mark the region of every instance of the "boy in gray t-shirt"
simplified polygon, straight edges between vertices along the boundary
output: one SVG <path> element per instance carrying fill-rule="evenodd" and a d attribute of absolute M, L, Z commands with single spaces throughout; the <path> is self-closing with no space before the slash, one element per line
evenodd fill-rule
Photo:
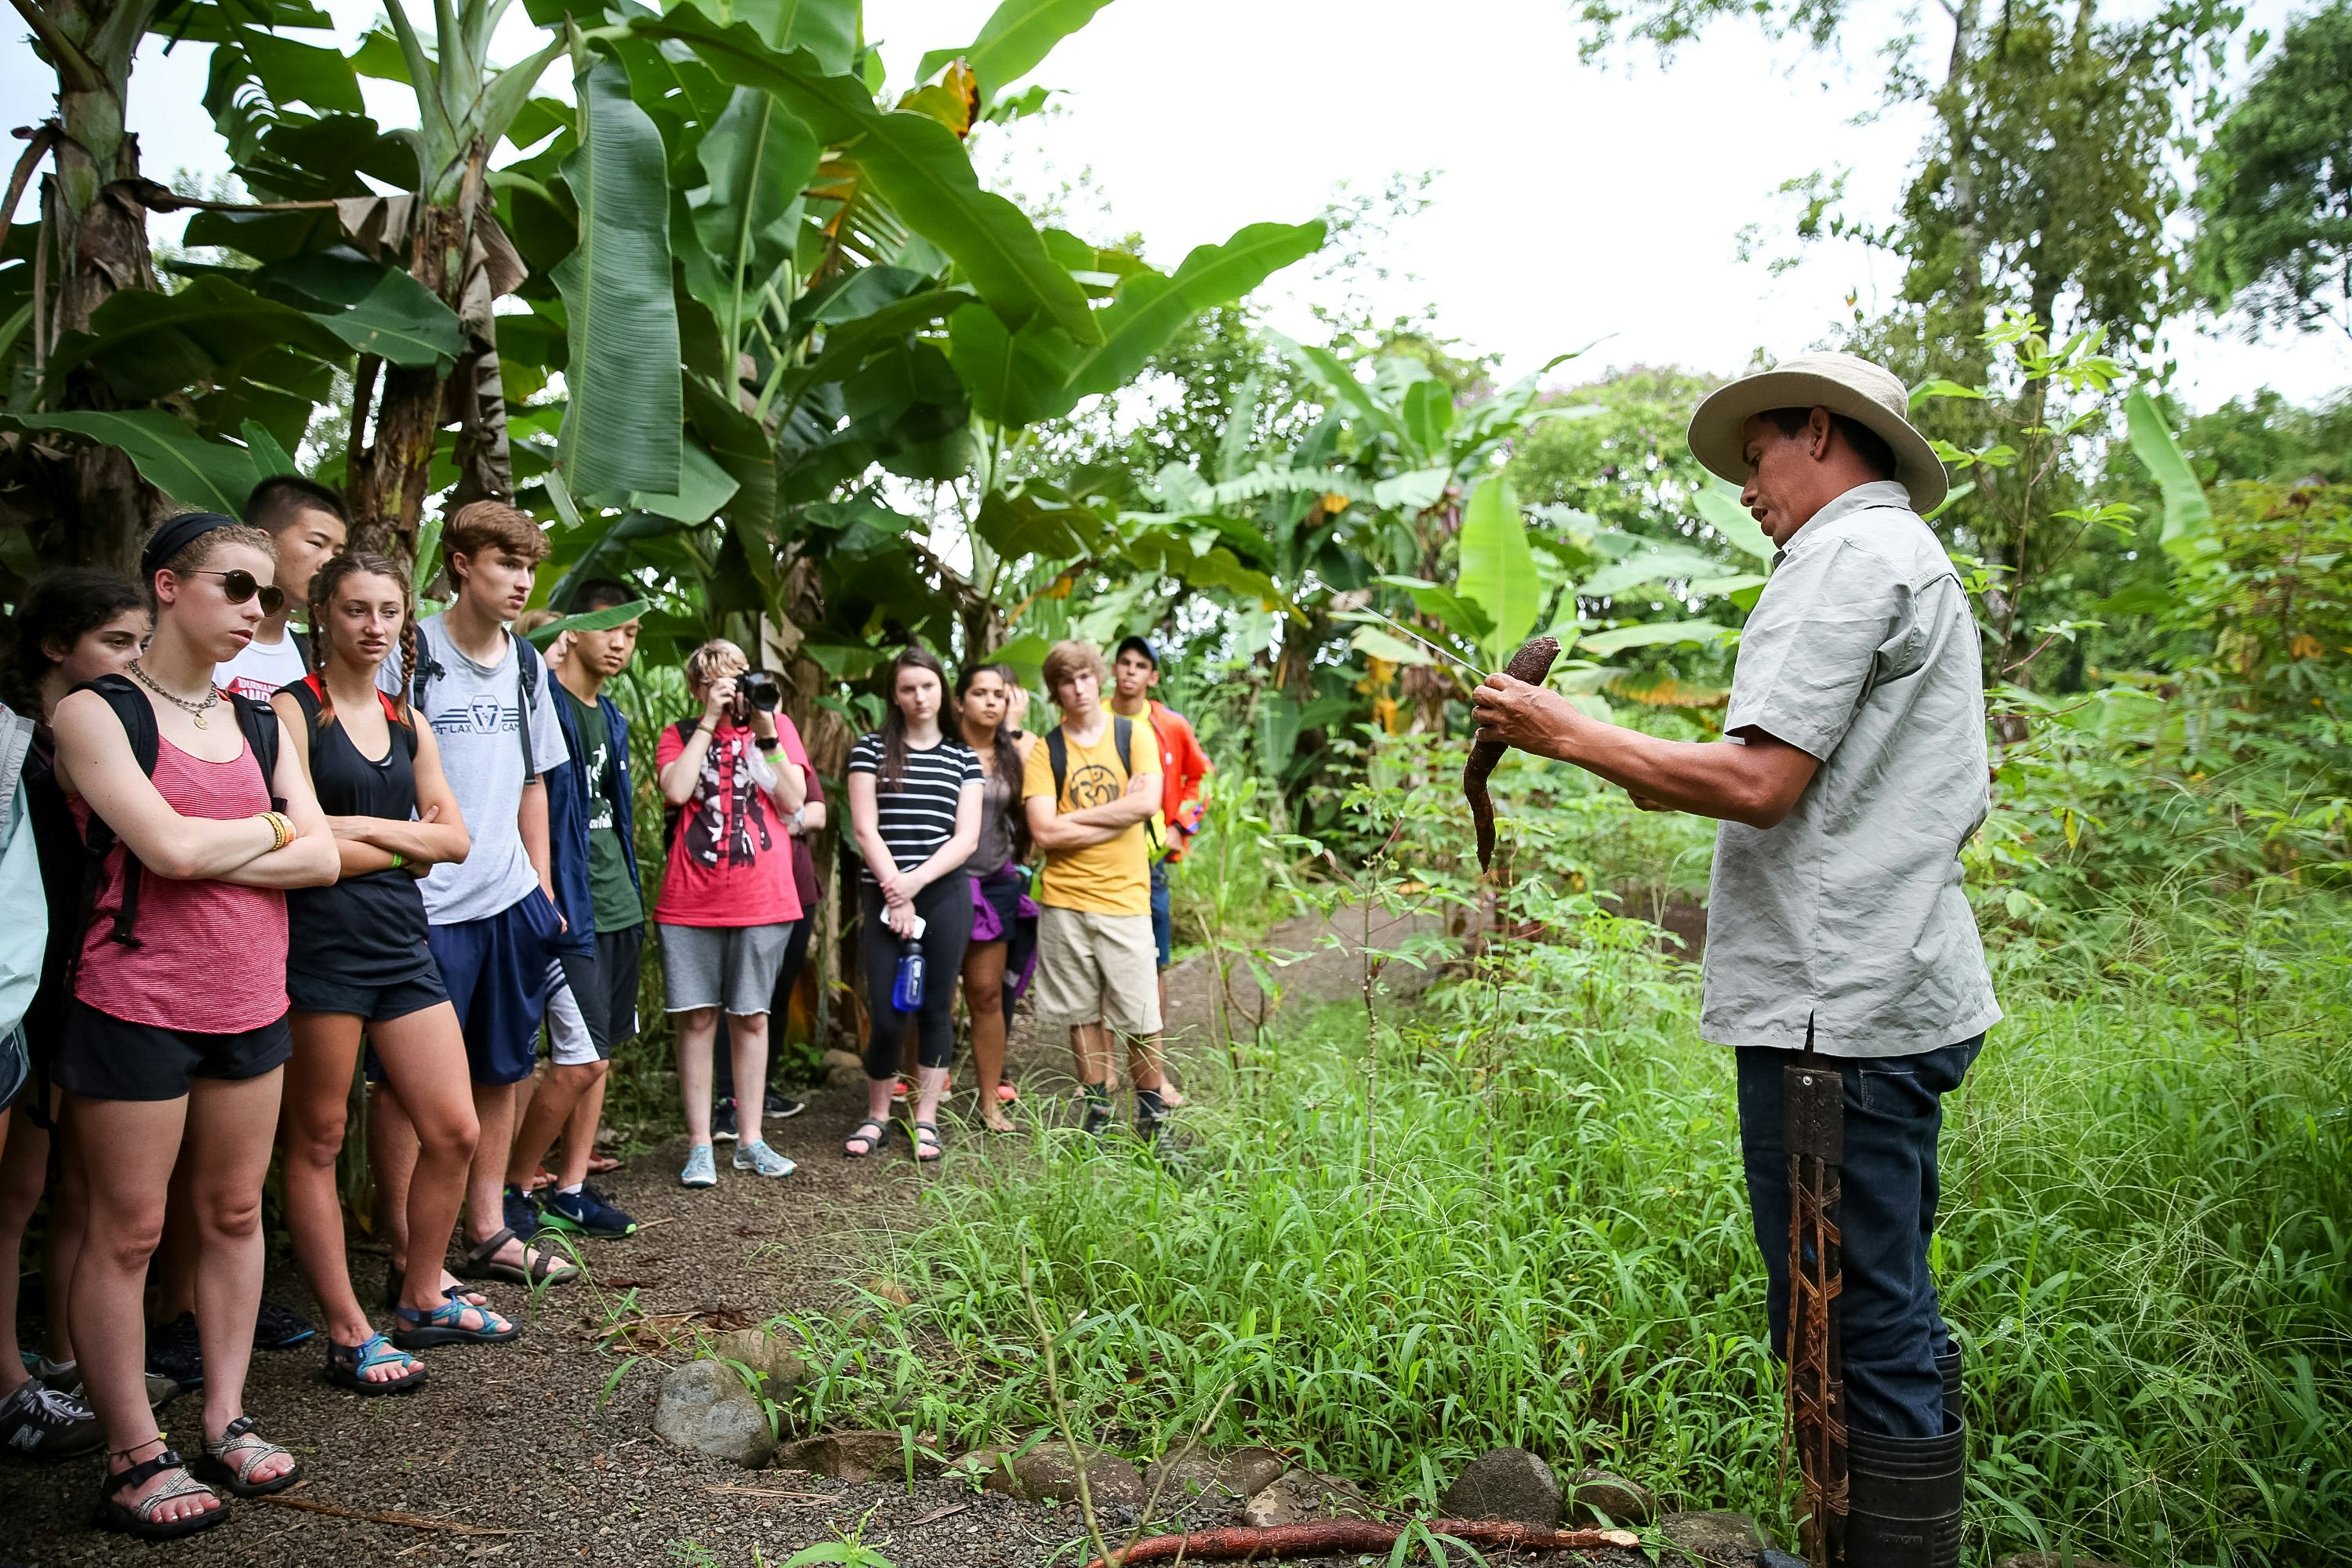
<path fill-rule="evenodd" d="M 437 865 L 422 884 L 431 949 L 463 1032 L 480 1134 L 468 1173 L 464 1275 L 527 1283 L 570 1278 L 576 1270 L 530 1249 L 508 1218 L 503 1183 L 516 1121 L 519 1087 L 533 1071 L 553 949 L 564 925 L 553 901 L 546 773 L 570 761 L 544 664 L 534 650 L 505 629 L 528 603 L 537 565 L 549 552 L 542 534 L 530 516 L 496 502 L 475 502 L 457 510 L 444 537 L 458 595 L 447 612 L 418 624 L 416 670 L 409 675 L 411 698 L 437 739 L 442 764 L 471 840 L 464 861 Z M 395 1170 L 378 1176 L 392 1188 L 404 1190 L 406 1172 Z M 405 1194 L 394 1190 L 391 1213 L 401 1213 Z"/>

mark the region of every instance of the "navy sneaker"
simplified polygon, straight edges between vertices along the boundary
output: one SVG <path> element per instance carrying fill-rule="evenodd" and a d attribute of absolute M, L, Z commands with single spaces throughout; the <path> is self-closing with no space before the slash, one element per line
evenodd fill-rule
<path fill-rule="evenodd" d="M 739 1135 L 736 1106 L 732 1099 L 719 1100 L 714 1107 L 711 1122 L 712 1142 L 736 1141 Z"/>
<path fill-rule="evenodd" d="M 267 1351 L 290 1350 L 314 1338 L 317 1331 L 311 1323 L 288 1308 L 265 1299 L 258 1304 L 253 1348 Z"/>
<path fill-rule="evenodd" d="M 763 1115 L 766 1120 L 780 1121 L 799 1115 L 806 1109 L 805 1103 L 771 1089 L 765 1095 Z"/>
<path fill-rule="evenodd" d="M 544 1228 L 595 1239 L 620 1239 L 635 1234 L 638 1223 L 613 1204 L 594 1186 L 584 1184 L 579 1192 L 569 1194 L 551 1189 L 541 1200 L 541 1222 Z"/>
<path fill-rule="evenodd" d="M 192 1312 L 184 1312 L 170 1322 L 151 1328 L 147 1335 L 147 1372 L 171 1380 L 184 1390 L 201 1389 L 205 1379 L 196 1321 Z"/>
<path fill-rule="evenodd" d="M 538 1197 L 509 1184 L 504 1190 L 503 1205 L 503 1224 L 518 1237 L 527 1242 L 545 1226 Z"/>

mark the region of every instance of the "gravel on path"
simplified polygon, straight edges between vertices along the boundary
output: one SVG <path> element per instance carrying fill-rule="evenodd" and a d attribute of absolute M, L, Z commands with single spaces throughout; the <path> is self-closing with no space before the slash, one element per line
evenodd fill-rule
<path fill-rule="evenodd" d="M 787 1309 L 824 1310 L 845 1301 L 862 1234 L 912 1222 L 924 1181 L 959 1179 L 952 1142 L 984 1134 L 950 1128 L 950 1158 L 943 1173 L 918 1172 L 901 1135 L 882 1157 L 844 1160 L 839 1142 L 863 1110 L 862 1088 L 815 1090 L 803 1115 L 768 1127 L 769 1141 L 801 1167 L 780 1183 L 722 1168 L 718 1187 L 696 1193 L 677 1184 L 683 1137 L 638 1156 L 601 1184 L 646 1227 L 627 1241 L 587 1244 L 594 1281 L 555 1287 L 533 1308 L 521 1287 L 489 1285 L 493 1306 L 528 1326 L 513 1344 L 426 1352 L 432 1382 L 412 1395 L 364 1399 L 324 1384 L 320 1344 L 256 1356 L 247 1402 L 267 1435 L 298 1452 L 306 1479 L 281 1501 L 236 1502 L 226 1525 L 162 1549 L 93 1531 L 88 1521 L 103 1461 L 0 1468 L 0 1559 L 36 1565 L 119 1563 L 342 1568 L 357 1565 L 719 1564 L 775 1568 L 796 1551 L 851 1530 L 901 1568 L 993 1568 L 1086 1562 L 1077 1510 L 976 1493 L 960 1479 L 855 1485 L 796 1471 L 750 1471 L 668 1447 L 650 1431 L 662 1363 L 645 1359 L 625 1369 L 599 1334 L 622 1305 L 724 1329 L 759 1323 Z M 1352 995 L 1356 966 L 1323 945 L 1324 924 L 1309 918 L 1270 932 L 1267 948 L 1319 953 L 1285 975 L 1286 998 Z M 1013 1065 L 1032 1109 L 1050 1108 L 1069 1085 L 1065 1042 L 1039 1043 L 1024 1023 L 1013 1043 Z M 1214 971 L 1198 957 L 1171 971 L 1171 1019 L 1180 1041 L 1205 1042 Z M 190 1395 L 162 1412 L 166 1430 L 185 1453 L 198 1450 L 198 1401 Z M 272 1258 L 269 1293 L 308 1313 L 313 1309 L 288 1258 Z M 380 1302 L 383 1258 L 355 1245 L 351 1266 L 363 1302 Z"/>

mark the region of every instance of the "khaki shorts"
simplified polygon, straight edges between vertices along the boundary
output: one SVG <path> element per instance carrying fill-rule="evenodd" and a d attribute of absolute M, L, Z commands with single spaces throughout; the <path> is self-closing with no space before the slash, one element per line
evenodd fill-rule
<path fill-rule="evenodd" d="M 1150 914 L 1115 915 L 1047 906 L 1041 910 L 1034 994 L 1035 1019 L 1039 1027 L 1080 1026 L 1103 1022 L 1123 1034 L 1140 1037 L 1156 1034 L 1161 1027 L 1157 992 L 1156 948 Z"/>

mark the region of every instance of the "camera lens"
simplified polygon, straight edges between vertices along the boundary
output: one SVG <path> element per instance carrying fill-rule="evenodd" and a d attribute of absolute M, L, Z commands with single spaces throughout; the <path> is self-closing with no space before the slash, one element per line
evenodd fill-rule
<path fill-rule="evenodd" d="M 752 705 L 764 711 L 774 711 L 781 707 L 781 689 L 773 674 L 762 671 L 751 671 L 741 678 L 738 688 Z"/>

